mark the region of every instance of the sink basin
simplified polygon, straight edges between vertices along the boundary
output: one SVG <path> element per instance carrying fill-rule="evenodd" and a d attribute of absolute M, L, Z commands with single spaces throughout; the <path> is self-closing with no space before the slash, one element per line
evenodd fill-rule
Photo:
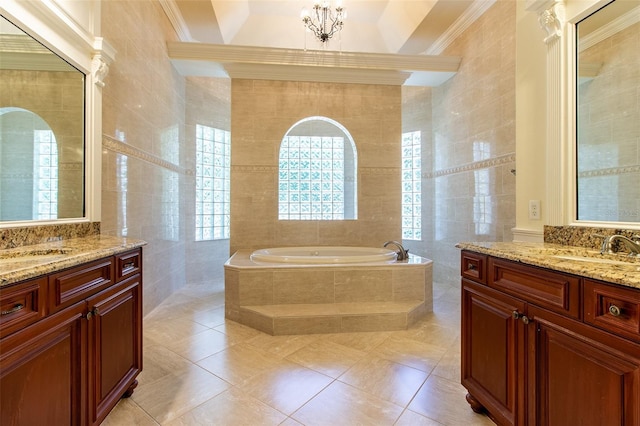
<path fill-rule="evenodd" d="M 4 251 L 0 250 L 0 261 L 19 261 L 40 260 L 51 257 L 56 258 L 68 254 L 72 251 L 68 249 L 32 249 L 28 250 L 8 250 Z"/>

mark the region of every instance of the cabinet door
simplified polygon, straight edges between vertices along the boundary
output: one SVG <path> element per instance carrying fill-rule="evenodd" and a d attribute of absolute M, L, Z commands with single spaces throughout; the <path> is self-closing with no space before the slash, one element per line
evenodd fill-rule
<path fill-rule="evenodd" d="M 136 377 L 142 368 L 142 319 L 141 276 L 136 275 L 93 297 L 88 300 L 88 308 L 90 313 L 89 328 L 89 402 L 91 423 L 99 424 L 123 395 L 129 396 L 137 384 Z"/>
<path fill-rule="evenodd" d="M 535 414 L 536 418 L 531 418 L 531 424 L 542 425 L 598 425 L 635 426 L 640 425 L 640 345 L 596 329 L 584 324 L 564 318 L 539 308 L 529 307 L 529 315 L 533 316 L 536 333 L 530 340 L 530 395 L 536 395 L 535 408 L 531 407 L 530 412 Z"/>
<path fill-rule="evenodd" d="M 481 411 L 483 407 L 497 423 L 503 425 L 524 423 L 524 398 L 525 332 L 524 323 L 517 318 L 526 311 L 524 302 L 468 280 L 462 279 L 462 383 L 469 392 L 467 399 L 475 411 Z"/>
<path fill-rule="evenodd" d="M 85 307 L 84 303 L 79 303 L 59 313 L 46 318 L 5 338 L 0 341 L 0 422 L 3 426 L 16 425 L 84 425 L 86 378 L 86 354 L 84 343 L 86 336 L 86 322 L 83 318 Z"/>

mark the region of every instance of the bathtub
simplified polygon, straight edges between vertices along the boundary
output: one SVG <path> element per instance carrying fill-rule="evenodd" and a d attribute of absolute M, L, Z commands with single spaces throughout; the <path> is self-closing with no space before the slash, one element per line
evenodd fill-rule
<path fill-rule="evenodd" d="M 383 248 L 357 247 L 315 246 L 306 246 L 304 247 L 293 247 L 271 248 L 256 250 L 250 255 L 250 259 L 255 262 L 268 263 L 318 264 L 343 264 L 366 263 L 392 263 L 396 261 L 397 257 L 397 252 Z"/>
<path fill-rule="evenodd" d="M 386 249 L 358 247 L 284 247 L 259 250 L 238 250 L 225 263 L 225 318 L 273 335 L 403 330 L 413 325 L 432 310 L 432 260 L 411 254 L 407 260 L 396 261 L 396 252 Z"/>

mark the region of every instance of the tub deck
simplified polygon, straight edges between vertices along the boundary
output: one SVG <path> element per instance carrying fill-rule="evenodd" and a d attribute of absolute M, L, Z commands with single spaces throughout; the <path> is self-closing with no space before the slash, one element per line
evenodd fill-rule
<path fill-rule="evenodd" d="M 225 316 L 229 319 L 273 335 L 328 333 L 370 331 L 389 331 L 406 329 L 432 310 L 432 261 L 412 254 L 408 261 L 392 263 L 328 265 L 273 264 L 256 263 L 250 260 L 251 251 L 239 251 L 225 263 Z"/>

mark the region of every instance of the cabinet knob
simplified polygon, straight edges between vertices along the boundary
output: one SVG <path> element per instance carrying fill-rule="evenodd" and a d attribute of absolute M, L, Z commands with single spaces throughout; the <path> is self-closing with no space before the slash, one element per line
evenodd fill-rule
<path fill-rule="evenodd" d="M 92 308 L 94 309 L 88 311 L 86 315 L 86 319 L 89 320 L 93 317 L 99 315 L 99 311 L 97 307 Z"/>
<path fill-rule="evenodd" d="M 472 264 L 468 264 L 467 269 L 468 270 L 472 271 L 477 270 L 477 269 L 476 265 Z"/>
<path fill-rule="evenodd" d="M 521 318 L 522 321 L 525 325 L 530 323 L 530 319 L 526 316 L 524 314 Z"/>
<path fill-rule="evenodd" d="M 609 313 L 614 316 L 616 317 L 620 316 L 620 315 L 622 311 L 620 308 L 615 305 L 610 305 L 609 309 Z"/>
<path fill-rule="evenodd" d="M 513 311 L 512 314 L 512 318 L 517 320 L 518 319 L 519 319 L 521 315 L 520 314 L 518 311 Z"/>

